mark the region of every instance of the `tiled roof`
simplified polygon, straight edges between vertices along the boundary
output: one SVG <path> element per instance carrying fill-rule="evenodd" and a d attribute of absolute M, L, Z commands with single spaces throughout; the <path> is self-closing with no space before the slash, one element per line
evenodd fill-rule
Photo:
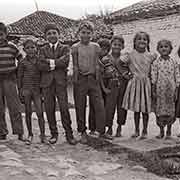
<path fill-rule="evenodd" d="M 114 12 L 110 15 L 111 21 L 117 23 L 115 22 L 131 21 L 139 19 L 151 18 L 152 17 L 165 16 L 171 14 L 179 13 L 180 11 L 180 0 L 143 0 L 145 1 L 140 1 L 140 2 L 127 7 L 117 11 Z"/>
<path fill-rule="evenodd" d="M 62 36 L 70 37 L 74 35 L 68 34 L 68 33 L 67 29 L 71 28 L 76 22 L 75 20 L 69 19 L 65 17 L 60 16 L 49 12 L 43 11 L 37 11 L 33 13 L 27 16 L 26 16 L 18 21 L 13 23 L 8 26 L 8 32 L 11 34 L 30 35 L 38 36 L 42 36 L 43 34 L 44 28 L 47 23 L 56 23 L 58 26 L 62 34 Z"/>
<path fill-rule="evenodd" d="M 25 17 L 16 22 L 13 23 L 8 26 L 8 31 L 10 35 L 32 35 L 38 37 L 42 37 L 43 35 L 44 28 L 47 23 L 52 23 L 52 22 L 57 24 L 59 28 L 61 33 L 60 36 L 61 41 L 66 42 L 73 42 L 78 40 L 76 32 L 77 32 L 78 26 L 81 21 L 79 20 L 74 20 L 70 19 L 51 13 L 44 11 L 36 11 L 36 12 Z M 93 23 L 95 28 L 94 39 L 96 40 L 100 37 L 104 36 L 105 37 L 111 37 L 113 32 L 111 25 L 106 25 L 104 22 L 103 18 L 101 18 L 97 17 L 93 15 L 85 20 L 87 20 L 94 22 Z"/>

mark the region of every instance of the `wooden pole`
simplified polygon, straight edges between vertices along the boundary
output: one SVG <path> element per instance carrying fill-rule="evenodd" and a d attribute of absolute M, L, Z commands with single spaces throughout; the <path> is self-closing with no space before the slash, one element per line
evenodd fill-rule
<path fill-rule="evenodd" d="M 36 9 L 36 11 L 39 11 L 38 4 L 36 0 L 34 0 L 35 5 Z"/>

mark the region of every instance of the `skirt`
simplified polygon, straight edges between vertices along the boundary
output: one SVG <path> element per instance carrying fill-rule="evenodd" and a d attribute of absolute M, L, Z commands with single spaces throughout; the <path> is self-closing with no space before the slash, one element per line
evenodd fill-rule
<path fill-rule="evenodd" d="M 175 115 L 177 118 L 180 118 L 180 85 L 178 89 L 178 94 L 176 102 L 176 108 L 175 106 L 176 110 Z"/>
<path fill-rule="evenodd" d="M 176 118 L 172 116 L 165 115 L 163 116 L 156 117 L 156 122 L 159 127 L 165 127 L 167 125 L 172 125 L 176 120 Z"/>
<path fill-rule="evenodd" d="M 151 86 L 150 79 L 147 77 L 134 77 L 133 79 L 129 80 L 126 90 L 123 100 L 122 107 L 127 110 L 132 110 L 130 111 L 137 112 L 150 113 L 151 111 Z"/>

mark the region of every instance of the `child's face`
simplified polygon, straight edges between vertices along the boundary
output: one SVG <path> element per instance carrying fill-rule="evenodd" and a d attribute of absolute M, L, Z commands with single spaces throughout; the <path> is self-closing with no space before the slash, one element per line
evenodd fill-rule
<path fill-rule="evenodd" d="M 45 35 L 46 35 L 46 40 L 50 43 L 54 44 L 58 41 L 59 37 L 59 35 L 58 31 L 54 29 L 51 29 L 47 31 Z"/>
<path fill-rule="evenodd" d="M 37 48 L 35 44 L 33 42 L 29 42 L 25 45 L 24 50 L 28 57 L 29 56 L 30 57 L 34 57 L 35 56 L 37 52 Z"/>
<path fill-rule="evenodd" d="M 120 40 L 116 39 L 112 42 L 111 49 L 112 49 L 112 53 L 118 53 L 116 54 L 120 53 L 124 46 L 122 42 Z"/>
<path fill-rule="evenodd" d="M 136 48 L 141 49 L 146 49 L 148 44 L 148 40 L 146 34 L 142 33 L 140 33 L 137 37 L 135 43 Z"/>
<path fill-rule="evenodd" d="M 164 41 L 163 40 L 159 46 L 158 50 L 161 56 L 168 56 L 171 52 L 171 48 L 169 44 L 166 42 Z"/>
<path fill-rule="evenodd" d="M 105 47 L 101 47 L 100 56 L 100 57 L 104 57 L 105 56 L 109 53 L 109 49 Z"/>
<path fill-rule="evenodd" d="M 7 36 L 5 32 L 4 31 L 0 31 L 0 43 L 4 42 L 5 41 Z"/>
<path fill-rule="evenodd" d="M 93 32 L 85 27 L 81 29 L 79 34 L 81 42 L 86 44 L 90 42 Z"/>

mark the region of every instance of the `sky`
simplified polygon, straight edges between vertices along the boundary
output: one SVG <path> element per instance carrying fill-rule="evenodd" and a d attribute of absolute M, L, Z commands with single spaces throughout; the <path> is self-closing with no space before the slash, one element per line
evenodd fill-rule
<path fill-rule="evenodd" d="M 41 10 L 47 11 L 63 16 L 74 19 L 82 18 L 85 14 L 89 14 L 98 13 L 101 11 L 107 11 L 107 10 L 111 12 L 123 8 L 132 4 L 141 1 L 139 0 L 0 0 L 0 21 L 2 21 L 7 24 L 14 22 L 36 11 L 36 7 L 35 2 L 36 1 L 38 5 L 38 9 Z"/>

